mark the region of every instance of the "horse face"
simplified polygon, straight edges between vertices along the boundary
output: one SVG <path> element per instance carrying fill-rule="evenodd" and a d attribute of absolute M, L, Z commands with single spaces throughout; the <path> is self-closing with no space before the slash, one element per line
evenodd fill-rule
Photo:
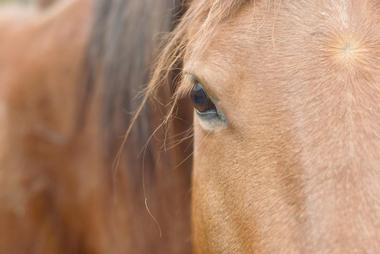
<path fill-rule="evenodd" d="M 380 105 L 380 37 L 377 31 L 380 27 L 380 6 L 378 1 L 323 0 L 309 1 L 253 1 L 211 27 L 204 33 L 195 30 L 190 34 L 191 42 L 185 58 L 184 70 L 193 86 L 192 97 L 196 109 L 194 124 L 193 223 L 195 252 L 202 253 L 327 253 L 376 252 L 380 250 L 379 211 L 380 179 Z M 208 18 L 198 23 L 197 28 L 207 26 Z"/>

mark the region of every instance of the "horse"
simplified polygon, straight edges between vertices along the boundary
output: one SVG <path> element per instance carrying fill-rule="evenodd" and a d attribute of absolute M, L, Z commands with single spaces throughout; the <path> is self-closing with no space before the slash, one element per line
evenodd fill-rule
<path fill-rule="evenodd" d="M 166 17 L 155 1 L 141 1 L 134 3 L 124 0 L 100 0 L 95 3 L 95 16 L 84 52 L 85 74 L 76 95 L 80 95 L 74 111 L 74 127 L 66 129 L 62 122 L 26 136 L 15 119 L 4 138 L 13 137 L 11 146 L 6 149 L 9 156 L 21 155 L 15 166 L 2 173 L 3 190 L 27 191 L 34 190 L 35 199 L 19 194 L 17 199 L 2 196 L 1 218 L 8 218 L 3 229 L 17 228 L 17 234 L 10 231 L 0 233 L 13 241 L 1 241 L 0 249 L 10 242 L 30 251 L 30 235 L 45 236 L 42 246 L 67 253 L 106 252 L 158 253 L 165 249 L 174 253 L 190 252 L 190 241 L 182 241 L 189 232 L 188 211 L 189 172 L 192 168 L 191 194 L 192 246 L 194 253 L 376 253 L 379 249 L 378 210 L 376 195 L 379 191 L 377 164 L 379 159 L 377 85 L 379 78 L 379 3 L 375 0 L 337 0 L 299 1 L 273 0 L 247 1 L 241 0 L 213 1 L 197 0 L 180 3 L 184 10 L 171 7 L 180 17 L 178 22 L 157 23 L 156 17 Z M 135 98 L 147 78 L 146 73 L 138 72 L 150 63 L 154 42 L 148 51 L 139 52 L 141 44 L 152 42 L 152 29 L 143 34 L 140 16 L 146 18 L 154 31 L 173 30 L 160 50 L 156 66 L 143 98 L 136 102 Z M 24 207 L 20 201 L 27 200 L 34 205 L 34 213 L 27 213 L 32 224 L 18 223 Z M 13 96 L 25 94 L 14 108 L 25 112 L 27 101 L 37 97 L 18 92 Z M 57 119 L 39 115 L 32 117 L 19 117 L 23 121 L 37 119 L 41 122 Z M 138 158 L 141 150 L 136 148 L 147 140 L 151 141 L 143 152 L 143 163 Z M 186 136 L 173 144 L 173 150 L 166 141 L 181 134 Z M 49 161 L 27 155 L 38 143 L 34 156 L 48 155 Z M 115 154 L 119 155 L 111 170 L 105 170 Z M 23 186 L 8 183 L 10 179 L 19 184 L 21 176 L 28 180 Z M 58 126 L 67 131 L 70 135 L 56 135 Z M 57 229 L 59 238 L 45 238 Z M 125 112 L 124 108 L 137 110 L 136 114 Z M 185 157 L 187 145 L 193 152 Z M 60 100 L 47 100 L 61 106 Z M 120 139 L 126 127 L 128 136 Z M 137 13 L 132 6 L 141 6 Z M 178 244 L 170 247 L 171 239 Z M 173 184 L 166 188 L 165 180 Z M 25 164 L 34 169 L 26 171 Z M 60 91 L 56 99 L 63 99 Z M 64 144 L 51 146 L 51 142 Z M 132 58 L 138 53 L 142 58 Z M 45 226 L 38 230 L 35 225 Z"/>
<path fill-rule="evenodd" d="M 378 197 L 380 193 L 380 109 L 379 105 L 380 63 L 380 4 L 375 0 L 356 1 L 352 0 L 321 0 L 315 1 L 259 0 L 255 1 L 233 0 L 219 1 L 195 0 L 189 2 L 187 10 L 167 41 L 159 59 L 147 92 L 147 98 L 168 87 L 173 91 L 173 105 L 182 98 L 190 98 L 194 109 L 193 138 L 194 145 L 192 183 L 192 236 L 194 253 L 378 253 L 380 249 L 380 209 Z M 177 66 L 181 69 L 175 80 L 170 79 Z M 180 106 L 172 113 L 182 112 Z"/>
<path fill-rule="evenodd" d="M 158 128 L 168 109 L 165 104 L 148 103 L 142 110 L 138 120 L 133 121 L 133 112 L 137 110 L 142 98 L 140 93 L 147 81 L 154 56 L 158 53 L 159 38 L 172 29 L 184 8 L 179 2 L 168 0 L 134 1 L 115 1 L 65 0 L 47 6 L 43 0 L 38 8 L 14 8 L 0 11 L 0 102 L 1 132 L 0 165 L 0 253 L 184 253 L 191 253 L 190 216 L 190 198 L 191 160 L 181 157 L 186 150 L 189 157 L 193 151 L 191 136 L 184 140 L 173 134 L 188 133 L 192 115 L 191 107 L 180 117 L 166 125 L 165 130 Z M 162 103 L 169 103 L 171 99 L 171 90 L 159 92 Z M 135 124 L 126 141 L 122 136 L 132 120 Z"/>

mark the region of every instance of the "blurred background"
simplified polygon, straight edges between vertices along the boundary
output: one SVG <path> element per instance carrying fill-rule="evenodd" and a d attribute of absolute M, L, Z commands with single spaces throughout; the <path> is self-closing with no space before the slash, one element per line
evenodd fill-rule
<path fill-rule="evenodd" d="M 146 254 L 191 253 L 190 214 L 190 187 L 192 143 L 191 134 L 192 106 L 183 107 L 181 113 L 163 128 L 159 128 L 171 108 L 172 96 L 170 89 L 161 89 L 158 101 L 146 103 L 139 118 L 135 121 L 128 140 L 124 143 L 124 136 L 142 99 L 142 92 L 149 81 L 153 63 L 163 45 L 162 40 L 172 28 L 181 12 L 181 1 L 162 0 L 0 0 L 0 254 L 123 254 L 127 253 Z M 168 149 L 163 147 L 164 139 Z"/>
<path fill-rule="evenodd" d="M 0 0 L 0 4 L 3 4 L 13 2 L 23 3 L 28 4 L 30 4 L 34 1 L 32 0 Z"/>

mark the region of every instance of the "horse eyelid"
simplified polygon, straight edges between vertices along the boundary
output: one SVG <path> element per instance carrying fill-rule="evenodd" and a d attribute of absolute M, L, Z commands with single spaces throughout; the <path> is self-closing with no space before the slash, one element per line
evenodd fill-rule
<path fill-rule="evenodd" d="M 211 99 L 214 103 L 218 101 L 218 100 L 214 95 L 214 94 L 210 88 L 210 87 L 206 81 L 202 78 L 190 72 L 186 71 L 184 71 L 185 88 L 186 92 L 190 93 L 191 90 L 196 83 L 200 83 L 204 89 L 206 93 Z"/>

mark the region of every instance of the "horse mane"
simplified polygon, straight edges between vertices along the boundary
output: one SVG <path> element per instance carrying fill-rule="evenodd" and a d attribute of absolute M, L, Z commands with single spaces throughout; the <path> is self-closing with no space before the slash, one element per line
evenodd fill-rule
<path fill-rule="evenodd" d="M 183 5 L 180 0 L 175 1 L 167 0 L 145 0 L 141 1 L 119 0 L 96 0 L 95 5 L 95 14 L 87 54 L 87 81 L 85 91 L 86 98 L 98 94 L 101 98 L 101 124 L 104 130 L 105 149 L 110 160 L 114 160 L 119 149 L 126 149 L 133 144 L 138 145 L 126 152 L 131 163 L 141 156 L 141 152 L 144 146 L 149 140 L 156 127 L 152 124 L 155 115 L 162 113 L 153 111 L 152 107 L 147 106 L 143 108 L 139 117 L 133 127 L 133 133 L 125 147 L 121 148 L 122 138 L 142 100 L 144 91 L 149 80 L 150 70 L 154 57 L 158 53 L 161 37 L 172 29 L 181 13 Z M 147 146 L 144 158 L 146 168 L 154 168 L 154 155 L 151 148 Z M 164 101 L 168 101 L 170 97 L 170 90 L 160 95 Z"/>
<path fill-rule="evenodd" d="M 173 30 L 186 7 L 182 0 L 95 0 L 93 23 L 86 54 L 86 80 L 83 93 L 83 107 L 85 115 L 94 101 L 98 102 L 96 112 L 100 111 L 100 135 L 106 167 L 111 170 L 113 195 L 115 200 L 128 200 L 127 204 L 121 204 L 122 217 L 131 216 L 128 230 L 135 233 L 128 235 L 129 248 L 136 253 L 150 253 L 154 248 L 156 253 L 187 253 L 191 252 L 190 241 L 190 186 L 192 141 L 188 139 L 183 142 L 181 138 L 191 125 L 192 111 L 187 110 L 180 112 L 174 120 L 164 128 L 160 128 L 165 117 L 170 109 L 169 105 L 174 92 L 171 86 L 161 89 L 153 100 L 146 103 L 144 95 L 149 82 L 152 64 L 162 48 L 162 42 L 167 34 Z M 175 69 L 169 79 L 174 80 L 178 73 Z M 126 140 L 125 132 L 129 129 L 129 134 Z M 169 139 L 166 150 L 164 143 Z M 120 235 L 124 235 L 122 229 Z"/>
<path fill-rule="evenodd" d="M 159 56 L 151 79 L 149 85 L 146 96 L 148 97 L 154 97 L 154 94 L 163 87 L 171 86 L 175 93 L 172 101 L 173 105 L 183 97 L 189 91 L 189 85 L 182 88 L 178 86 L 183 80 L 182 72 L 178 72 L 177 66 L 181 66 L 186 55 L 190 54 L 190 49 L 192 45 L 196 44 L 197 48 L 192 50 L 199 54 L 206 45 L 213 33 L 214 27 L 236 13 L 241 7 L 251 1 L 245 0 L 218 0 L 216 1 L 192 1 L 187 10 L 176 27 L 171 33 L 164 48 Z M 174 74 L 177 77 L 174 83 L 171 78 Z M 169 112 L 168 119 L 172 112 Z"/>
<path fill-rule="evenodd" d="M 105 139 L 108 144 L 107 149 L 110 155 L 114 154 L 120 146 L 120 140 L 128 127 L 133 128 L 133 134 L 128 136 L 130 142 L 140 144 L 146 142 L 152 133 L 152 129 L 147 128 L 145 119 L 151 119 L 151 106 L 163 105 L 167 116 L 162 121 L 166 121 L 173 115 L 175 105 L 179 100 L 176 95 L 181 95 L 177 88 L 181 80 L 181 67 L 186 48 L 190 42 L 188 36 L 191 22 L 208 18 L 200 31 L 206 34 L 209 28 L 231 15 L 248 1 L 246 0 L 210 1 L 200 1 L 192 6 L 192 1 L 178 0 L 173 1 L 165 0 L 156 1 L 152 0 L 135 1 L 125 0 L 97 0 L 95 4 L 95 16 L 87 54 L 88 80 L 86 90 L 87 95 L 91 94 L 99 80 L 103 80 L 100 90 L 104 99 L 102 123 L 108 135 Z M 144 104 L 150 100 L 155 101 L 149 105 Z M 154 69 L 148 67 L 155 61 Z M 120 109 L 128 109 L 128 112 L 120 112 Z M 151 154 L 145 154 L 148 161 Z M 120 114 L 125 122 L 120 122 Z M 187 11 L 188 5 L 193 7 Z M 133 120 L 136 115 L 136 121 Z M 166 32 L 167 36 L 163 36 Z"/>

